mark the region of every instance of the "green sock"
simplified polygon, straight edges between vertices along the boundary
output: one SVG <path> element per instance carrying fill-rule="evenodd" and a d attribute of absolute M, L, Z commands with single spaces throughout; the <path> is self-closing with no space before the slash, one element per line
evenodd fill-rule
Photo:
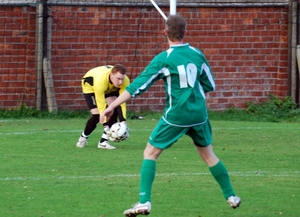
<path fill-rule="evenodd" d="M 209 167 L 209 169 L 211 173 L 212 174 L 222 190 L 224 196 L 226 200 L 231 196 L 235 196 L 235 193 L 230 182 L 230 179 L 226 168 L 222 162 L 220 160 L 217 164 L 211 167 Z"/>
<path fill-rule="evenodd" d="M 140 182 L 140 203 L 146 203 L 148 200 L 150 203 L 151 199 L 151 191 L 153 182 L 155 178 L 156 168 L 156 161 L 147 159 L 144 159 L 142 164 Z"/>

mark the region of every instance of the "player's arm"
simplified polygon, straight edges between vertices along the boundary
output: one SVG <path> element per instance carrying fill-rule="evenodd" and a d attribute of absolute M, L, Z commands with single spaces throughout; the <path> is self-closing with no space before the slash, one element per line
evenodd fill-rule
<path fill-rule="evenodd" d="M 110 118 L 113 112 L 116 107 L 130 99 L 131 97 L 135 97 L 136 95 L 140 95 L 148 89 L 155 81 L 159 80 L 162 73 L 157 69 L 161 69 L 160 64 L 159 58 L 155 57 L 151 62 L 137 78 L 128 86 L 126 88 L 122 94 L 106 109 L 104 111 L 100 116 L 100 121 L 102 124 L 105 118 L 105 116 L 108 120 Z"/>
<path fill-rule="evenodd" d="M 94 88 L 95 98 L 96 104 L 100 114 L 105 110 L 106 106 L 107 102 L 106 104 L 105 96 L 104 92 L 103 85 L 96 84 L 95 86 L 94 84 Z M 107 120 L 103 121 L 106 122 L 106 121 Z M 100 118 L 99 121 L 100 123 Z"/>
<path fill-rule="evenodd" d="M 205 93 L 216 90 L 215 89 L 215 84 L 214 77 L 213 75 L 209 64 L 204 62 L 202 65 L 202 68 L 203 70 L 200 76 L 200 82 L 202 86 Z"/>
<path fill-rule="evenodd" d="M 131 97 L 130 93 L 126 90 L 114 101 L 101 113 L 100 118 L 100 122 L 103 123 L 106 117 L 107 121 L 110 118 L 113 113 L 115 108 L 121 104 L 125 102 L 131 98 Z"/>
<path fill-rule="evenodd" d="M 117 111 L 120 122 L 126 121 L 127 110 L 126 106 L 126 102 L 124 102 L 119 106 L 117 106 L 115 110 Z M 123 82 L 123 85 L 122 83 L 121 87 L 119 91 L 119 95 L 120 95 L 124 92 L 126 87 L 130 84 L 130 81 L 128 77 L 126 75 Z"/>

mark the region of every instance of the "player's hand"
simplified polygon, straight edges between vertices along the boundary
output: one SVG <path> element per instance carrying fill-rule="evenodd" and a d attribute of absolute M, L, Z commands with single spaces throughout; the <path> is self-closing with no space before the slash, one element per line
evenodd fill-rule
<path fill-rule="evenodd" d="M 105 117 L 106 117 L 106 121 L 108 121 L 112 115 L 114 111 L 114 110 L 109 107 L 107 108 L 101 113 L 100 118 L 100 123 L 102 123 L 102 125 L 105 121 Z"/>

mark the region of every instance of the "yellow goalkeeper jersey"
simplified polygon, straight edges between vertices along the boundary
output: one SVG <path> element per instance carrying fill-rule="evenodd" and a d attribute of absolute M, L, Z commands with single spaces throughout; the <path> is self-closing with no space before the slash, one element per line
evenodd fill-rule
<path fill-rule="evenodd" d="M 93 93 L 95 94 L 96 102 L 100 114 L 105 110 L 106 106 L 105 94 L 108 94 L 115 91 L 119 91 L 120 95 L 130 83 L 130 81 L 127 75 L 126 74 L 124 80 L 120 88 L 115 87 L 110 81 L 109 76 L 111 71 L 113 67 L 112 65 L 105 65 L 107 66 L 102 66 L 94 68 L 90 70 L 83 76 L 82 83 L 82 89 L 84 94 Z M 124 104 L 121 104 L 122 112 L 125 119 L 126 117 L 126 103 L 122 103 Z M 89 78 L 89 82 L 84 82 L 85 78 Z"/>

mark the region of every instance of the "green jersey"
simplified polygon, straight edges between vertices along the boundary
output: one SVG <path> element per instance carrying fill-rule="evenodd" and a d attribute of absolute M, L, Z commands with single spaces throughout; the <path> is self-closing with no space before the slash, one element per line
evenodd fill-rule
<path fill-rule="evenodd" d="M 143 71 L 126 89 L 130 93 L 132 97 L 139 95 L 146 91 L 153 83 L 160 79 L 164 80 L 164 86 L 166 94 L 166 103 L 163 118 L 167 123 L 175 126 L 186 127 L 198 125 L 205 123 L 208 118 L 205 97 L 205 93 L 215 89 L 215 84 L 213 75 L 210 66 L 201 51 L 191 46 L 187 43 L 173 46 L 157 55 Z"/>

